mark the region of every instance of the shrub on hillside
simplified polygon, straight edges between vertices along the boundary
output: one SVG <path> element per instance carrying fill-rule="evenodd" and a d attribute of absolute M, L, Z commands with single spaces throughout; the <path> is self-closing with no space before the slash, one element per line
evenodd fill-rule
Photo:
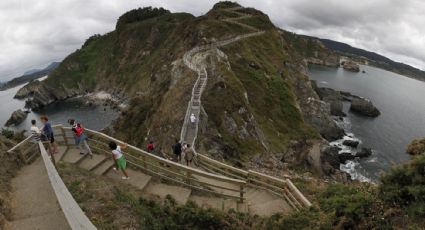
<path fill-rule="evenodd" d="M 425 218 L 425 155 L 420 155 L 415 158 L 408 164 L 392 168 L 392 169 L 380 179 L 382 183 L 379 188 L 380 197 L 389 205 L 395 207 L 400 207 L 406 210 L 406 211 L 411 217 Z"/>
<path fill-rule="evenodd" d="M 421 139 L 417 139 L 412 141 L 407 147 L 407 148 L 406 152 L 411 155 L 417 155 L 421 154 L 425 152 L 425 138 Z"/>
<path fill-rule="evenodd" d="M 119 28 L 126 24 L 132 23 L 138 21 L 142 21 L 148 19 L 171 13 L 167 10 L 161 7 L 162 8 L 143 7 L 145 8 L 140 8 L 131 10 L 119 17 L 116 28 L 118 29 Z"/>

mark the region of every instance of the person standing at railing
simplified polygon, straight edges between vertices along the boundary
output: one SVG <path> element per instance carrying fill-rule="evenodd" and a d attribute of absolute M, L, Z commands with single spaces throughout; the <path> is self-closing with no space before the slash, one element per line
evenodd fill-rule
<path fill-rule="evenodd" d="M 116 142 L 111 142 L 110 141 L 109 146 L 112 151 L 112 157 L 115 163 L 116 167 L 113 168 L 115 172 L 116 171 L 121 170 L 124 176 L 121 178 L 125 180 L 129 179 L 129 177 L 126 171 L 126 160 L 121 150 L 127 148 L 127 144 L 120 145 L 120 146 L 115 143 Z"/>
<path fill-rule="evenodd" d="M 32 139 L 35 142 L 39 142 L 41 139 L 41 133 L 40 129 L 36 126 L 36 120 L 31 120 L 31 128 L 30 128 Z"/>
<path fill-rule="evenodd" d="M 175 159 L 173 159 L 177 162 L 181 162 L 182 145 L 181 144 L 177 139 L 176 142 L 172 147 Z"/>
<path fill-rule="evenodd" d="M 74 137 L 75 143 L 79 150 L 81 155 L 88 154 L 89 154 L 92 159 L 93 156 L 92 152 L 87 142 L 88 137 L 85 135 L 83 126 L 79 123 L 76 122 L 75 119 L 70 118 L 69 120 L 68 118 L 68 123 L 71 125 Z"/>
<path fill-rule="evenodd" d="M 151 140 L 147 145 L 147 152 L 152 153 L 154 152 L 155 148 L 154 141 Z"/>
<path fill-rule="evenodd" d="M 187 144 L 187 146 L 185 150 L 184 149 L 185 154 L 184 158 L 186 161 L 187 166 L 191 166 L 194 155 L 194 153 L 193 148 L 189 145 L 191 144 Z"/>
<path fill-rule="evenodd" d="M 46 137 L 49 142 L 49 153 L 52 154 L 57 154 L 58 152 L 58 147 L 56 143 L 55 144 L 54 133 L 51 124 L 48 120 L 48 117 L 44 115 L 40 116 L 40 119 L 44 125 L 42 129 L 42 134 Z"/>

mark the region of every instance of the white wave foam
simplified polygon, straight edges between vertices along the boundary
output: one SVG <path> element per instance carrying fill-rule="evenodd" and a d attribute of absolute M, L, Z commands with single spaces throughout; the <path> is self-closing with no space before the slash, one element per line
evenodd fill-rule
<path fill-rule="evenodd" d="M 362 182 L 371 182 L 371 180 L 367 177 L 363 175 L 360 171 L 361 168 L 360 163 L 353 161 L 347 161 L 346 164 L 341 164 L 340 166 L 340 170 L 345 172 L 349 174 L 353 180 L 358 180 Z"/>

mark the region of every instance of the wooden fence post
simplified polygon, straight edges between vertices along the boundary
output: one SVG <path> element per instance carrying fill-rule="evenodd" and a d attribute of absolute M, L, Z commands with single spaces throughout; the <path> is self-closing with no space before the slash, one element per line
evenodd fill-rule
<path fill-rule="evenodd" d="M 243 197 L 244 189 L 244 185 L 240 185 L 240 203 L 243 203 L 244 198 Z"/>
<path fill-rule="evenodd" d="M 68 149 L 69 146 L 68 139 L 66 135 L 66 133 L 62 125 L 60 127 L 63 137 L 65 144 Z"/>

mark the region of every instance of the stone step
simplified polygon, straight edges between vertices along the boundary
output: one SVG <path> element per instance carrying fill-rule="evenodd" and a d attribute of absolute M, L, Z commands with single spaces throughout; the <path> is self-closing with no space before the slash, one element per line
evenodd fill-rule
<path fill-rule="evenodd" d="M 43 160 L 40 156 L 36 161 L 19 171 L 16 177 L 12 180 L 13 196 L 11 204 L 12 214 L 12 219 L 17 220 L 29 218 L 40 215 L 45 215 L 52 212 L 60 211 L 60 207 L 57 202 L 56 197 L 47 174 Z"/>
<path fill-rule="evenodd" d="M 57 162 L 61 161 L 64 156 L 65 155 L 67 151 L 67 147 L 65 146 L 58 146 L 58 154 L 56 154 L 54 155 L 55 161 L 56 162 Z"/>
<path fill-rule="evenodd" d="M 107 177 L 117 180 L 120 180 L 133 186 L 141 190 L 142 190 L 147 186 L 150 181 L 152 177 L 141 172 L 128 168 L 126 170 L 130 178 L 131 179 L 126 180 L 122 180 L 122 176 L 123 176 L 122 172 L 118 171 L 110 170 L 106 174 Z"/>
<path fill-rule="evenodd" d="M 191 195 L 189 199 L 190 200 L 194 202 L 201 207 L 206 208 L 210 208 L 217 209 L 223 211 L 227 211 L 231 209 L 238 210 L 238 205 L 236 200 L 231 199 L 227 199 L 218 197 L 208 196 Z"/>
<path fill-rule="evenodd" d="M 100 164 L 107 158 L 105 155 L 97 154 L 93 154 L 93 157 L 85 157 L 84 160 L 79 163 L 79 167 L 83 168 L 84 169 L 89 170 L 89 171 L 93 169 Z"/>
<path fill-rule="evenodd" d="M 250 202 L 251 205 L 255 205 L 267 202 L 271 200 L 275 200 L 279 198 L 279 197 L 268 192 L 260 189 L 252 188 L 247 188 L 245 189 L 246 193 L 244 195 L 246 199 Z"/>
<path fill-rule="evenodd" d="M 5 224 L 5 230 L 32 230 L 36 229 L 51 230 L 58 230 L 56 229 L 66 230 L 71 229 L 62 211 L 61 210 L 56 212 L 43 215 L 40 215 L 24 219 L 16 220 Z M 44 228 L 40 228 L 41 225 Z"/>
<path fill-rule="evenodd" d="M 188 200 L 191 193 L 191 190 L 183 187 L 171 185 L 164 184 L 156 182 L 151 182 L 146 187 L 143 192 L 146 194 L 151 195 L 158 196 L 163 199 L 168 195 L 172 196 L 176 201 L 177 204 L 181 204 L 181 205 L 185 204 Z"/>
<path fill-rule="evenodd" d="M 287 203 L 282 199 L 274 199 L 276 200 L 271 200 L 267 202 L 261 203 L 259 203 L 255 205 L 249 205 L 249 210 L 250 214 L 252 214 L 262 216 L 270 216 L 277 213 L 287 213 L 291 211 L 291 209 Z"/>
<path fill-rule="evenodd" d="M 68 163 L 70 163 L 74 164 L 78 162 L 84 158 L 85 156 L 86 155 L 81 155 L 78 149 L 72 148 L 70 148 L 67 153 L 66 153 L 62 159 L 64 161 Z"/>
<path fill-rule="evenodd" d="M 113 168 L 115 163 L 111 160 L 113 159 L 108 159 L 110 160 L 107 160 L 103 162 L 92 171 L 97 175 L 103 175 L 107 173 L 111 168 Z"/>

